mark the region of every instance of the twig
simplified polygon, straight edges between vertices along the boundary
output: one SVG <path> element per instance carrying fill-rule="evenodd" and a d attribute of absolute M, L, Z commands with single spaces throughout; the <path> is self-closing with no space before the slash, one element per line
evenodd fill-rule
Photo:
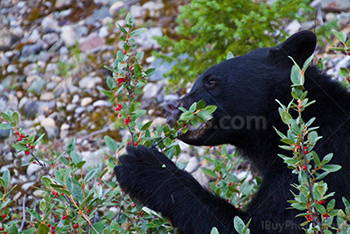
<path fill-rule="evenodd" d="M 25 208 L 26 198 L 26 194 L 24 194 L 22 207 L 23 211 L 23 218 L 19 231 L 20 232 L 23 230 L 26 218 L 26 208 L 25 210 L 26 206 Z"/>

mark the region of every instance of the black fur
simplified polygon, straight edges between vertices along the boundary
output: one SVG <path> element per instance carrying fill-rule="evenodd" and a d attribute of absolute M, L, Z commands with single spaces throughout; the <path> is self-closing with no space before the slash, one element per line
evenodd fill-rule
<path fill-rule="evenodd" d="M 277 99 L 287 105 L 291 99 L 290 92 L 290 72 L 292 64 L 287 56 L 291 54 L 300 66 L 313 53 L 316 43 L 316 37 L 312 32 L 303 31 L 292 36 L 285 42 L 273 48 L 257 49 L 243 56 L 231 59 L 210 68 L 199 77 L 188 95 L 170 105 L 188 107 L 194 102 L 204 99 L 207 104 L 217 105 L 213 120 L 204 131 L 192 135 L 189 133 L 179 138 L 185 142 L 195 145 L 215 145 L 230 143 L 241 149 L 263 175 L 262 185 L 244 214 L 230 204 L 200 186 L 198 182 L 188 173 L 179 169 L 161 153 L 141 146 L 128 148 L 128 153 L 120 158 L 120 165 L 115 168 L 118 180 L 122 189 L 140 202 L 170 218 L 175 225 L 185 234 L 209 233 L 213 226 L 219 229 L 220 234 L 235 233 L 233 226 L 233 218 L 238 214 L 245 222 L 252 218 L 250 228 L 253 233 L 305 233 L 298 225 L 306 219 L 294 217 L 299 211 L 287 208 L 291 205 L 286 201 L 293 199 L 291 184 L 298 182 L 296 178 L 276 154 L 285 152 L 279 148 L 280 138 L 274 131 L 273 126 L 285 133 L 286 127 L 279 118 Z M 337 207 L 342 208 L 341 197 L 349 198 L 350 188 L 347 180 L 350 176 L 350 126 L 349 122 L 350 112 L 350 94 L 337 83 L 318 71 L 315 67 L 310 67 L 306 73 L 306 88 L 309 92 L 308 98 L 317 101 L 303 113 L 304 121 L 316 115 L 316 126 L 320 126 L 318 133 L 324 137 L 318 143 L 315 149 L 321 158 L 328 153 L 334 152 L 333 163 L 342 165 L 342 170 L 328 175 L 325 179 L 330 191 L 336 191 L 335 195 Z M 245 119 L 253 116 L 262 117 L 266 120 L 262 126 L 252 126 L 245 122 L 238 128 L 227 128 L 226 123 L 236 116 Z M 180 112 L 169 108 L 168 113 L 169 119 L 176 119 Z M 207 80 L 213 80 L 215 85 L 209 86 Z M 232 118 L 224 122 L 223 118 Z"/>

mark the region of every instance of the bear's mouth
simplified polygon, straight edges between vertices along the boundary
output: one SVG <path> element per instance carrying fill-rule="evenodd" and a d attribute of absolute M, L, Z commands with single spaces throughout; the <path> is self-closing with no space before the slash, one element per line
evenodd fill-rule
<path fill-rule="evenodd" d="M 181 140 L 188 139 L 193 140 L 199 138 L 211 125 L 212 118 L 209 119 L 204 122 L 200 123 L 199 122 L 196 126 L 188 125 L 187 126 L 188 129 L 186 133 L 181 134 L 177 137 Z"/>

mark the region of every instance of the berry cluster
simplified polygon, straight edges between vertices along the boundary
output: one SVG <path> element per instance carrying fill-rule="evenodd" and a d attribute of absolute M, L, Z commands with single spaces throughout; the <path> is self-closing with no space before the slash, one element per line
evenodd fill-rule
<path fill-rule="evenodd" d="M 20 132 L 16 130 L 15 134 L 18 136 L 17 141 L 21 141 L 26 138 L 26 135 L 25 134 Z M 25 155 L 29 155 L 30 154 L 29 150 L 32 149 L 34 149 L 35 146 L 33 144 L 32 146 L 30 142 L 26 144 L 27 151 L 26 149 L 25 153 L 24 151 Z"/>
<path fill-rule="evenodd" d="M 118 78 L 116 79 L 118 84 L 122 84 L 122 83 L 126 82 L 126 78 Z"/>
<path fill-rule="evenodd" d="M 127 118 L 124 119 L 124 123 L 125 125 L 129 125 L 129 124 L 131 121 L 130 115 L 128 115 Z"/>
<path fill-rule="evenodd" d="M 53 190 L 52 193 L 54 197 L 55 198 L 59 198 L 59 196 L 58 192 L 57 192 Z M 61 195 L 64 195 L 62 192 Z"/>
<path fill-rule="evenodd" d="M 122 105 L 120 104 L 119 103 L 115 109 L 116 111 L 120 111 L 122 109 Z"/>

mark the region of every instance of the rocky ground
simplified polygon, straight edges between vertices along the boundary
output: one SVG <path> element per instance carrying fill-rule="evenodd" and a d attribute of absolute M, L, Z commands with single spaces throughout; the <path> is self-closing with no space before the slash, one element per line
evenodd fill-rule
<path fill-rule="evenodd" d="M 151 50 L 159 50 L 159 46 L 152 36 L 175 34 L 175 19 L 181 5 L 189 2 L 189 0 L 176 1 L 172 0 L 123 0 L 44 0 L 32 1 L 0 0 L 0 111 L 12 110 L 20 112 L 23 118 L 19 125 L 28 135 L 45 132 L 50 140 L 50 145 L 42 146 L 41 151 L 52 150 L 63 152 L 70 137 L 76 137 L 80 152 L 89 165 L 96 163 L 103 155 L 103 135 L 109 135 L 120 141 L 123 134 L 112 126 L 115 117 L 110 104 L 100 90 L 106 87 L 105 81 L 108 71 L 102 67 L 111 64 L 114 60 L 116 51 L 121 47 L 118 24 L 124 25 L 123 19 L 127 11 L 131 11 L 136 20 L 136 26 L 148 27 L 147 31 L 139 35 L 136 41 L 146 53 L 144 63 L 148 66 L 158 68 L 157 73 L 151 78 L 152 82 L 144 87 L 143 105 L 150 106 L 149 117 L 159 123 L 164 124 L 160 109 L 165 102 L 179 97 L 177 93 L 165 94 L 165 87 L 167 82 L 161 75 L 169 69 L 169 65 L 160 65 L 160 61 L 151 56 Z M 15 171 L 14 183 L 19 183 L 24 192 L 37 182 L 38 168 L 33 164 L 22 167 L 30 159 L 24 155 L 15 155 L 8 138 L 9 131 L 0 130 L 0 174 L 7 168 Z M 340 26 L 349 36 L 350 32 L 350 2 L 346 0 L 314 0 L 310 5 L 318 10 L 317 22 L 320 26 L 336 18 Z M 186 169 L 192 173 L 204 184 L 208 184 L 208 179 L 199 169 L 201 159 L 194 157 L 193 149 L 181 142 L 183 152 L 180 159 L 188 162 Z M 350 67 L 349 57 L 344 55 L 331 56 L 326 65 L 328 74 L 337 74 L 340 67 Z M 294 21 L 287 24 L 286 29 L 291 34 L 301 29 L 312 29 L 314 21 L 303 23 Z M 318 48 L 319 57 L 328 56 L 327 44 L 326 49 Z M 194 149 L 200 154 L 202 149 Z"/>

